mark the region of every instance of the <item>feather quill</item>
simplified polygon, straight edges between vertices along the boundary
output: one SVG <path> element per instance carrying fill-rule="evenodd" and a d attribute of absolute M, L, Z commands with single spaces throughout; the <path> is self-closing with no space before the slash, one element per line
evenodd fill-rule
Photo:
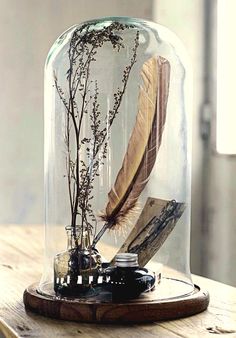
<path fill-rule="evenodd" d="M 126 153 L 123 160 L 122 166 L 118 173 L 113 187 L 108 194 L 108 201 L 104 212 L 99 216 L 106 222 L 101 230 L 95 238 L 94 242 L 98 241 L 107 228 L 112 229 L 116 227 L 121 226 L 129 221 L 136 207 L 138 199 L 146 185 L 156 160 L 157 153 L 161 143 L 166 117 L 166 109 L 169 89 L 170 67 L 169 62 L 164 58 L 155 56 L 147 60 L 144 64 L 141 71 L 141 76 L 143 80 L 143 84 L 140 88 L 138 102 L 138 111 L 135 124 L 128 145 Z"/>

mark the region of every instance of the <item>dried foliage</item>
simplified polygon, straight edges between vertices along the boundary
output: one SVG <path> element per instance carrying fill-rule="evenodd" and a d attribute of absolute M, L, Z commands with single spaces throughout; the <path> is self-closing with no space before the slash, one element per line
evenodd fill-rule
<path fill-rule="evenodd" d="M 119 33 L 133 26 L 114 22 L 102 28 L 97 28 L 96 25 L 85 24 L 74 31 L 71 38 L 68 54 L 69 62 L 69 68 L 66 73 L 67 88 L 61 86 L 55 73 L 54 76 L 54 83 L 59 97 L 65 108 L 65 135 L 64 135 L 66 150 L 66 172 L 65 176 L 67 180 L 70 205 L 71 221 L 71 225 L 74 230 L 74 236 L 77 241 L 76 228 L 80 227 L 81 235 L 85 231 L 91 235 L 94 231 L 94 223 L 96 219 L 92 209 L 93 189 L 94 180 L 99 174 L 99 168 L 103 165 L 107 155 L 107 150 L 109 131 L 118 113 L 127 85 L 131 70 L 136 61 L 137 54 L 137 50 L 139 43 L 139 33 L 137 30 L 134 40 L 131 57 L 128 64 L 123 71 L 121 82 L 122 84 L 113 95 L 113 108 L 107 113 L 105 121 L 101 116 L 102 114 L 99 102 L 99 82 L 91 75 L 91 65 L 95 63 L 98 50 L 106 44 L 111 44 L 115 53 L 119 53 L 124 46 L 124 41 Z M 85 116 L 89 123 L 88 137 L 82 137 L 82 126 Z M 81 155 L 85 153 L 87 158 Z M 71 146 L 75 143 L 75 147 Z"/>

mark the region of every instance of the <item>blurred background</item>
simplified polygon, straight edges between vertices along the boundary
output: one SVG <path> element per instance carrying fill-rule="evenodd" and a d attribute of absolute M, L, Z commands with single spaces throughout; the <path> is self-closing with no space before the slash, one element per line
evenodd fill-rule
<path fill-rule="evenodd" d="M 0 225 L 15 224 L 40 224 L 44 223 L 43 210 L 43 72 L 46 55 L 56 38 L 69 27 L 82 21 L 100 16 L 131 16 L 150 19 L 166 26 L 178 35 L 186 47 L 193 65 L 193 107 L 192 112 L 193 120 L 192 213 L 191 268 L 192 272 L 226 283 L 236 286 L 236 271 L 235 267 L 236 255 L 236 137 L 235 133 L 236 117 L 234 94 L 236 48 L 233 34 L 236 30 L 236 24 L 233 16 L 236 11 L 236 0 L 230 0 L 110 0 L 102 0 L 98 2 L 91 0 L 0 0 L 0 116 Z"/>

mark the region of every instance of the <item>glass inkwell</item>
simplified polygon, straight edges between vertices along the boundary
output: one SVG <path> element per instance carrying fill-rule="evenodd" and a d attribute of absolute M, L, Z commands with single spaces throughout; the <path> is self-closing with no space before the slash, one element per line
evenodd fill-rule
<path fill-rule="evenodd" d="M 125 301 L 130 299 L 134 299 L 138 298 L 141 293 L 151 291 L 154 287 L 156 278 L 154 273 L 145 268 L 140 268 L 138 264 L 138 255 L 130 253 L 120 253 L 115 256 L 114 266 L 109 267 L 104 271 L 105 275 L 108 280 L 105 284 L 105 286 L 112 294 L 112 299 L 115 301 Z"/>
<path fill-rule="evenodd" d="M 85 296 L 94 291 L 93 286 L 99 282 L 99 277 L 101 274 L 101 257 L 96 249 L 92 249 L 89 241 L 89 237 L 86 231 L 83 232 L 82 237 L 79 233 L 79 228 L 74 229 L 69 226 L 66 227 L 67 235 L 67 250 L 56 255 L 54 259 L 54 290 L 57 295 L 68 296 Z"/>
<path fill-rule="evenodd" d="M 69 320 L 93 322 L 121 322 L 115 309 L 118 305 L 124 322 L 144 322 L 182 317 L 203 311 L 207 307 L 209 300 L 208 294 L 193 284 L 189 267 L 191 191 L 191 136 L 189 88 L 189 70 L 185 50 L 176 36 L 163 26 L 140 19 L 124 17 L 108 17 L 88 21 L 71 27 L 56 40 L 47 57 L 45 69 L 45 254 L 43 274 L 40 282 L 25 290 L 24 299 L 26 308 L 44 315 Z M 133 292 L 128 298 L 125 286 L 131 289 L 133 284 Z M 144 307 L 146 314 L 138 315 Z M 123 267 L 128 263 L 135 266 Z M 163 306 L 169 311 L 161 311 Z"/>

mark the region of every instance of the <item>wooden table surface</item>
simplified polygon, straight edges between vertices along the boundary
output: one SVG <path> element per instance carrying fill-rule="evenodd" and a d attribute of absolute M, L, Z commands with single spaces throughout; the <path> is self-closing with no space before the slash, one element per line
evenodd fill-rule
<path fill-rule="evenodd" d="M 226 285 L 198 276 L 193 276 L 194 282 L 203 288 L 207 289 L 210 293 L 210 305 L 207 311 L 197 315 L 183 319 L 142 325 L 117 325 L 89 324 L 69 322 L 50 319 L 31 313 L 26 313 L 22 299 L 24 289 L 30 284 L 39 280 L 42 271 L 43 249 L 43 228 L 40 226 L 27 226 L 1 225 L 0 230 L 0 337 L 48 337 L 52 338 L 56 337 L 107 338 L 124 338 L 184 337 L 214 337 L 214 334 L 220 334 L 224 337 L 236 337 L 236 288 Z"/>

